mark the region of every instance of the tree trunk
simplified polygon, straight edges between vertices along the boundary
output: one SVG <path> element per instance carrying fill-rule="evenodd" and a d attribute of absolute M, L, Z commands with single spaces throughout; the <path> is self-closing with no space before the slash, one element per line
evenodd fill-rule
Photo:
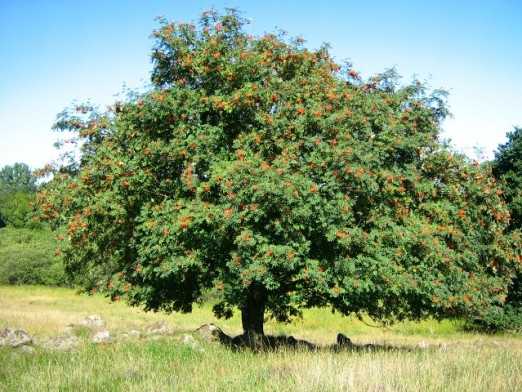
<path fill-rule="evenodd" d="M 252 331 L 257 334 L 264 335 L 264 328 L 263 330 L 264 322 L 265 304 L 265 300 L 264 296 L 252 295 L 247 298 L 246 303 L 242 306 L 241 310 L 243 331 L 246 333 Z"/>

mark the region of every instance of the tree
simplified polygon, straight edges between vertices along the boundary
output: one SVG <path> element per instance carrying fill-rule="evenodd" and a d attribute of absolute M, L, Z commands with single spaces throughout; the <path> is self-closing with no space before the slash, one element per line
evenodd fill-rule
<path fill-rule="evenodd" d="M 17 192 L 9 194 L 7 196 L 0 206 L 0 212 L 2 221 L 4 221 L 5 225 L 11 226 L 15 228 L 33 227 L 34 225 L 30 218 L 32 210 L 32 201 L 34 200 L 35 194 L 26 193 L 22 191 L 17 191 Z"/>
<path fill-rule="evenodd" d="M 503 190 L 511 213 L 510 226 L 513 230 L 522 228 L 522 178 L 520 174 L 522 173 L 522 128 L 516 126 L 513 131 L 506 134 L 508 141 L 504 144 L 500 145 L 498 151 L 495 152 L 495 158 L 492 163 L 493 173 L 496 178 L 504 182 Z"/>
<path fill-rule="evenodd" d="M 288 41 L 281 33 L 252 38 L 243 31 L 244 21 L 234 9 L 220 15 L 214 11 L 203 12 L 199 26 L 160 20 L 161 28 L 154 33 L 152 85 L 146 93 L 133 93 L 104 112 L 84 104 L 60 113 L 55 129 L 76 132 L 82 153 L 79 161 L 48 168 L 55 177 L 37 198 L 42 217 L 56 227 L 66 226 L 63 251 L 68 269 L 80 276 L 90 273 L 85 283 L 88 290 L 102 290 L 115 299 L 126 298 L 131 305 L 144 304 L 144 309 L 189 312 L 208 290 L 213 290 L 221 299 L 214 309 L 218 316 L 229 317 L 235 308 L 241 309 L 243 330 L 262 333 L 265 316 L 288 322 L 306 307 L 327 306 L 343 314 L 366 314 L 383 323 L 406 319 L 440 318 L 483 313 L 494 303 L 503 301 L 508 283 L 520 259 L 519 241 L 505 233 L 509 215 L 501 199 L 498 184 L 482 167 L 453 152 L 439 140 L 439 126 L 447 114 L 444 91 L 430 91 L 418 80 L 401 87 L 394 69 L 365 81 L 348 65 L 335 64 L 325 45 L 314 52 L 304 47 L 301 37 Z"/>
<path fill-rule="evenodd" d="M 36 181 L 28 165 L 21 163 L 15 163 L 13 166 L 7 165 L 0 170 L 0 227 L 8 225 L 18 228 L 26 226 L 32 208 L 30 203 L 36 194 Z"/>
<path fill-rule="evenodd" d="M 510 214 L 509 230 L 518 233 L 522 228 L 522 128 L 516 126 L 513 131 L 507 133 L 508 141 L 504 144 L 500 145 L 498 151 L 495 152 L 495 158 L 491 163 L 494 177 L 502 183 L 502 187 Z M 476 324 L 482 325 L 489 329 L 495 330 L 518 329 L 522 329 L 522 288 L 521 286 L 522 278 L 520 270 L 508 288 L 508 292 L 505 303 L 486 317 L 476 320 Z"/>

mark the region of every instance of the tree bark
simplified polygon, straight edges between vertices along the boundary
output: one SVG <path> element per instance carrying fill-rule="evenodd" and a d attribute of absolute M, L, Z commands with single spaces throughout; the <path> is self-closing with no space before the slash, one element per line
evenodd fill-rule
<path fill-rule="evenodd" d="M 246 333 L 252 331 L 257 334 L 264 335 L 264 322 L 265 304 L 265 300 L 264 296 L 256 295 L 250 295 L 241 309 L 242 322 L 243 330 Z"/>

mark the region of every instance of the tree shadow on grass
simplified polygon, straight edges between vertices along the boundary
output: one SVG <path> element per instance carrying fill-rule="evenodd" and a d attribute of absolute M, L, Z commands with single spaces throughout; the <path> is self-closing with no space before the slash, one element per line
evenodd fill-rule
<path fill-rule="evenodd" d="M 254 351 L 296 350 L 313 351 L 351 352 L 404 351 L 410 351 L 409 349 L 386 345 L 366 344 L 362 345 L 353 343 L 350 338 L 339 332 L 335 343 L 327 346 L 317 345 L 308 341 L 297 339 L 292 336 L 280 335 L 276 336 L 270 335 L 262 335 L 251 331 L 247 331 L 240 335 L 233 337 L 226 334 L 218 327 L 213 324 L 206 324 L 195 330 L 204 340 L 213 341 L 217 341 L 224 345 L 229 347 L 234 350 L 242 350 L 246 349 Z"/>

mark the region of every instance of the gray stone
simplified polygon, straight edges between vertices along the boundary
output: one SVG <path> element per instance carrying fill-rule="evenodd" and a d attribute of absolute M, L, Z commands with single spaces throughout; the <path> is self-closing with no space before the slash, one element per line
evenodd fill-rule
<path fill-rule="evenodd" d="M 22 346 L 29 345 L 33 343 L 33 341 L 26 330 L 22 329 L 5 328 L 0 331 L 0 346 L 9 346 L 14 348 Z"/>
<path fill-rule="evenodd" d="M 93 330 L 101 330 L 105 329 L 105 323 L 103 319 L 100 316 L 96 315 L 90 315 L 78 323 L 78 326 L 86 328 Z"/>
<path fill-rule="evenodd" d="M 86 317 L 78 323 L 70 324 L 63 329 L 63 335 L 71 337 L 76 336 L 84 336 L 84 333 L 91 333 L 91 339 L 100 331 L 101 335 L 108 333 L 105 325 L 105 321 L 99 316 L 94 314 Z M 95 340 L 99 340 L 97 336 Z"/>
<path fill-rule="evenodd" d="M 172 335 L 174 332 L 172 328 L 168 325 L 166 321 L 159 321 L 157 322 L 152 324 L 146 327 L 146 331 L 147 335 L 151 336 L 154 335 Z"/>
<path fill-rule="evenodd" d="M 186 334 L 185 334 L 181 337 L 180 341 L 185 345 L 195 348 L 197 347 L 197 343 L 195 339 L 192 335 Z"/>
<path fill-rule="evenodd" d="M 423 341 L 419 342 L 419 343 L 417 347 L 420 349 L 425 349 L 429 348 L 429 344 L 424 341 Z"/>
<path fill-rule="evenodd" d="M 213 324 L 206 324 L 195 330 L 196 332 L 203 340 L 210 341 L 218 341 L 222 343 L 228 344 L 232 344 L 232 339 L 227 335 L 218 327 Z"/>
<path fill-rule="evenodd" d="M 79 332 L 87 330 L 88 331 L 103 331 L 107 330 L 104 320 L 100 316 L 96 315 L 91 315 L 77 323 L 70 324 L 63 329 L 63 334 L 67 336 L 76 336 Z"/>
<path fill-rule="evenodd" d="M 66 336 L 75 336 L 75 332 L 77 329 L 74 324 L 70 324 L 64 328 L 63 333 Z"/>
<path fill-rule="evenodd" d="M 140 339 L 142 335 L 140 331 L 136 330 L 131 330 L 126 333 L 123 334 L 118 337 L 119 340 L 123 340 Z"/>
<path fill-rule="evenodd" d="M 18 354 L 34 354 L 36 351 L 34 347 L 25 345 L 17 348 L 15 352 Z"/>
<path fill-rule="evenodd" d="M 337 344 L 338 344 L 340 348 L 352 347 L 353 345 L 350 338 L 345 335 L 341 333 L 338 333 L 337 338 Z"/>
<path fill-rule="evenodd" d="M 349 337 L 339 332 L 336 339 L 336 343 L 328 347 L 331 350 L 335 351 L 350 350 L 354 350 L 355 346 Z"/>
<path fill-rule="evenodd" d="M 44 343 L 43 347 L 48 350 L 53 351 L 75 351 L 81 347 L 81 343 L 78 337 L 72 336 L 62 335 L 64 336 L 55 337 Z"/>
<path fill-rule="evenodd" d="M 264 348 L 263 341 L 263 335 L 260 334 L 252 330 L 249 330 L 240 335 L 234 337 L 231 341 L 232 346 L 236 348 L 248 348 L 256 351 L 260 350 Z"/>
<path fill-rule="evenodd" d="M 111 336 L 108 330 L 102 330 L 94 333 L 92 337 L 90 338 L 90 342 L 96 344 L 107 344 L 114 343 L 114 339 Z"/>
<path fill-rule="evenodd" d="M 129 336 L 130 337 L 138 339 L 141 337 L 141 332 L 137 330 L 131 330 L 127 333 Z"/>

